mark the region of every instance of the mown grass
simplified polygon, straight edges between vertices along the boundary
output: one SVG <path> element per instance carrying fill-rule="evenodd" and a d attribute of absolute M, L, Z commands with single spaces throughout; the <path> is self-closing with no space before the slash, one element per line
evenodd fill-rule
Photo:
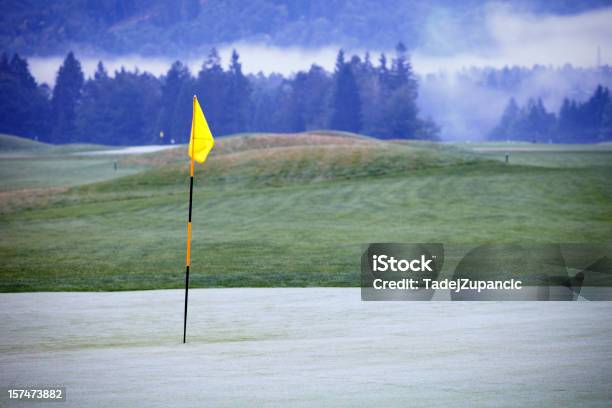
<path fill-rule="evenodd" d="M 450 145 L 422 143 L 384 143 L 364 139 L 322 134 L 278 137 L 251 135 L 220 140 L 211 159 L 196 174 L 193 215 L 192 287 L 273 286 L 358 286 L 361 245 L 369 242 L 520 243 L 577 242 L 595 243 L 612 242 L 612 166 L 547 166 L 506 164 Z M 134 164 L 154 163 L 154 169 L 108 181 L 78 186 L 56 194 L 52 200 L 18 203 L 0 215 L 0 291 L 67 290 L 113 290 L 175 288 L 183 286 L 188 183 L 183 149 L 127 159 Z"/>
<path fill-rule="evenodd" d="M 114 166 L 115 159 L 111 157 L 63 157 L 46 156 L 40 157 L 6 158 L 0 159 L 0 179 L 2 183 L 0 187 L 0 192 L 28 189 L 42 189 L 56 187 L 68 187 L 96 182 L 124 176 L 144 170 L 147 167 L 134 164 L 127 165 L 120 162 L 116 170 Z"/>

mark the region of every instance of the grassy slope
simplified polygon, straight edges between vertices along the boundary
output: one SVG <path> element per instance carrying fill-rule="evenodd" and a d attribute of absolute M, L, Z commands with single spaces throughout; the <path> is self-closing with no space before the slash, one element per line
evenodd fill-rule
<path fill-rule="evenodd" d="M 21 157 L 25 152 L 29 155 L 35 155 L 36 153 L 51 154 L 62 154 L 105 149 L 109 148 L 103 145 L 79 143 L 78 144 L 55 145 L 39 142 L 31 139 L 5 134 L 0 134 L 0 157 L 11 157 L 12 154 L 20 154 Z"/>
<path fill-rule="evenodd" d="M 358 285 L 360 245 L 369 242 L 612 242 L 612 166 L 573 166 L 571 162 L 544 166 L 506 165 L 451 146 L 422 143 L 383 143 L 364 138 L 322 134 L 294 136 L 246 136 L 221 139 L 204 169 L 197 170 L 194 205 L 193 286 L 251 286 Z M 22 201 L 0 216 L 1 291 L 53 290 L 113 290 L 182 287 L 188 178 L 182 149 L 144 156 L 125 159 L 128 165 L 154 165 L 156 169 L 109 181 L 76 187 L 45 200 Z"/>
<path fill-rule="evenodd" d="M 31 195 L 39 195 L 45 191 L 57 192 L 69 187 L 101 181 L 124 176 L 138 172 L 150 167 L 147 163 L 140 163 L 127 160 L 123 157 L 103 156 L 87 156 L 78 154 L 84 152 L 107 149 L 107 146 L 87 144 L 52 145 L 14 136 L 0 134 L 0 194 L 0 213 L 12 208 L 15 200 L 23 196 L 29 199 Z M 113 165 L 116 160 L 119 164 L 117 172 Z M 10 198 L 7 193 L 11 194 Z"/>
<path fill-rule="evenodd" d="M 11 135 L 4 134 L 0 134 L 0 152 L 5 153 L 14 151 L 35 150 L 40 150 L 49 148 L 52 146 L 47 144 L 39 142 L 26 138 L 19 137 Z"/>

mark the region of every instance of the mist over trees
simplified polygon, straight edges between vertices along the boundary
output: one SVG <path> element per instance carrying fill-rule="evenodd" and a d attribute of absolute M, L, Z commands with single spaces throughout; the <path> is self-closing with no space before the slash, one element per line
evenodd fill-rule
<path fill-rule="evenodd" d="M 217 51 L 213 48 L 195 76 L 181 61 L 174 62 L 165 75 L 159 78 L 145 72 L 120 69 L 111 76 L 100 61 L 93 76 L 86 80 L 79 62 L 72 52 L 67 55 L 57 74 L 56 84 L 52 92 L 45 86 L 38 86 L 29 71 L 27 61 L 14 54 L 11 60 L 3 53 L 0 63 L 0 132 L 32 137 L 54 143 L 83 142 L 123 145 L 182 142 L 188 140 L 191 120 L 193 95 L 197 95 L 215 135 L 224 135 L 242 132 L 298 132 L 317 129 L 330 129 L 364 133 L 381 138 L 416 139 L 435 139 L 440 130 L 432 121 L 419 118 L 417 106 L 418 86 L 405 46 L 399 42 L 389 67 L 386 55 L 381 55 L 378 66 L 372 64 L 369 54 L 362 59 L 355 55 L 347 59 L 343 51 L 339 51 L 335 70 L 331 73 L 316 65 L 289 78 L 278 75 L 244 75 L 238 52 L 233 51 L 228 69 L 224 69 Z"/>
<path fill-rule="evenodd" d="M 509 100 L 513 97 L 518 105 L 527 105 L 529 99 L 541 99 L 548 112 L 559 112 L 565 98 L 579 102 L 587 101 L 599 84 L 612 89 L 612 67 L 605 65 L 598 67 L 577 67 L 568 64 L 558 67 L 536 65 L 529 67 L 509 66 L 501 68 L 479 67 L 468 67 L 454 73 L 443 73 L 429 74 L 419 78 L 419 108 L 424 116 L 431 116 L 442 129 L 441 138 L 448 140 L 482 140 L 498 125 Z"/>
<path fill-rule="evenodd" d="M 529 99 L 524 106 L 519 107 L 515 99 L 510 98 L 498 125 L 491 131 L 490 140 L 518 140 L 534 142 L 571 143 L 599 142 L 612 140 L 612 101 L 609 89 L 600 85 L 586 101 L 582 102 L 567 98 L 564 99 L 558 114 L 548 112 L 541 99 Z"/>
<path fill-rule="evenodd" d="M 450 77 L 443 73 L 416 77 L 405 46 L 400 42 L 392 56 L 380 55 L 373 59 L 370 54 L 348 56 L 340 50 L 332 73 L 317 65 L 288 77 L 277 74 L 244 74 L 238 52 L 233 52 L 228 67 L 224 67 L 217 51 L 212 49 L 197 72 L 192 72 L 184 63 L 177 61 L 160 77 L 144 72 L 121 69 L 111 74 L 101 61 L 91 78 L 86 79 L 78 59 L 69 52 L 58 71 L 55 88 L 37 84 L 29 70 L 27 60 L 16 55 L 0 55 L 0 132 L 25 136 L 55 143 L 82 142 L 124 145 L 185 142 L 189 134 L 193 94 L 198 95 L 214 134 L 221 135 L 243 132 L 296 132 L 321 129 L 331 129 L 358 132 L 379 138 L 434 139 L 438 137 L 475 140 L 483 139 L 578 143 L 610 140 L 612 113 L 608 88 L 612 87 L 612 69 L 607 66 L 595 68 L 579 68 L 568 65 L 559 68 L 545 67 L 467 68 Z"/>

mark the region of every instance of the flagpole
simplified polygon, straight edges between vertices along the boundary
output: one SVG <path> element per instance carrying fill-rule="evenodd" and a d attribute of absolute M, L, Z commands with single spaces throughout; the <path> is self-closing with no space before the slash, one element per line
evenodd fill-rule
<path fill-rule="evenodd" d="M 192 229 L 192 202 L 194 178 L 194 163 L 193 152 L 195 144 L 195 140 L 191 145 L 190 176 L 189 203 L 189 207 L 187 229 L 187 241 L 186 262 L 185 285 L 184 323 L 183 343 L 186 343 L 186 327 L 187 321 L 188 299 L 189 280 L 190 264 L 191 241 Z M 194 139 L 193 138 L 194 125 L 192 119 L 192 127 L 190 140 Z M 193 113 L 195 113 L 195 96 L 194 94 Z"/>

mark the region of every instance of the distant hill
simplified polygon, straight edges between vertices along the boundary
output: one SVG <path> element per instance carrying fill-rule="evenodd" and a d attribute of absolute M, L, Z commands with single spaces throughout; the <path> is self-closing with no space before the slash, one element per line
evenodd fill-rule
<path fill-rule="evenodd" d="M 87 151 L 102 150 L 107 149 L 110 147 L 96 144 L 76 143 L 57 145 L 36 141 L 25 137 L 3 134 L 0 133 L 0 156 L 6 155 L 10 156 L 14 153 L 19 153 L 37 154 L 39 153 L 59 155 Z"/>
<path fill-rule="evenodd" d="M 378 49 L 390 48 L 398 41 L 403 41 L 410 49 L 422 44 L 433 17 L 444 25 L 460 25 L 465 33 L 464 37 L 455 39 L 454 47 L 467 47 L 476 42 L 483 43 L 483 18 L 488 0 L 466 0 L 458 2 L 450 0 L 427 1 L 423 0 L 387 0 L 379 3 L 365 0 L 324 0 L 302 1 L 254 0 L 246 2 L 227 0 L 108 0 L 104 1 L 72 0 L 45 3 L 34 0 L 15 1 L 8 0 L 0 6 L 0 49 L 4 51 L 43 55 L 64 54 L 68 48 L 84 51 L 114 53 L 139 53 L 145 55 L 181 56 L 206 50 L 212 45 L 242 41 L 264 42 L 277 45 L 310 46 L 328 45 Z M 520 0 L 516 1 L 499 1 L 495 3 L 511 3 L 513 9 L 528 9 L 532 11 L 568 14 L 609 5 L 609 0 L 568 1 Z"/>
<path fill-rule="evenodd" d="M 45 143 L 38 142 L 27 138 L 19 137 L 11 135 L 0 134 L 0 152 L 9 152 L 29 150 L 39 150 L 47 148 L 51 146 Z"/>

